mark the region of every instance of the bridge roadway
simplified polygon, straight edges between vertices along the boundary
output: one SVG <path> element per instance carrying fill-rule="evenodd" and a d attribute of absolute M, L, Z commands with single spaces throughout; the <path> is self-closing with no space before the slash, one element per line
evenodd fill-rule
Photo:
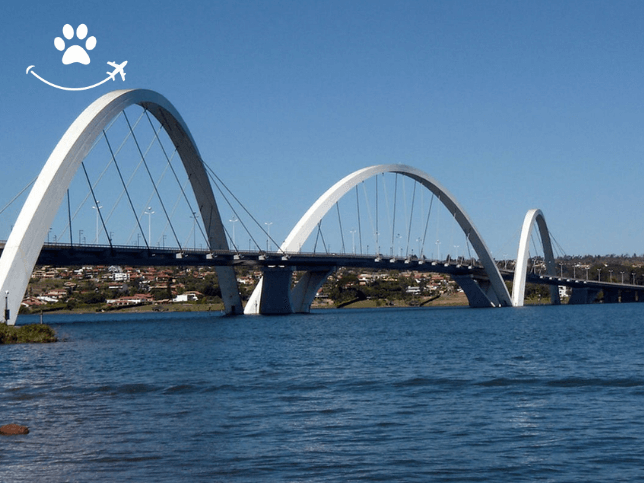
<path fill-rule="evenodd" d="M 330 270 L 341 267 L 347 267 L 405 271 L 409 270 L 449 274 L 458 279 L 464 277 L 485 281 L 489 278 L 480 263 L 462 259 L 438 261 L 415 257 L 402 257 L 342 254 L 264 252 L 260 251 L 214 251 L 198 249 L 181 249 L 166 247 L 155 247 L 79 244 L 44 243 L 38 259 L 38 265 L 65 266 L 103 265 L 144 266 L 241 266 L 262 268 L 273 267 L 288 267 L 294 270 Z M 644 286 L 528 273 L 527 283 L 572 287 L 573 291 L 569 303 L 578 304 L 590 303 L 603 291 L 605 302 L 625 302 L 644 301 Z M 514 270 L 500 269 L 503 280 L 512 281 Z M 4 242 L 0 242 L 0 252 L 4 247 Z"/>
<path fill-rule="evenodd" d="M 199 249 L 181 249 L 164 247 L 124 246 L 110 245 L 44 243 L 37 262 L 40 265 L 63 266 L 101 265 L 146 266 L 232 266 L 263 267 L 281 266 L 301 270 L 347 267 L 398 270 L 411 270 L 462 275 L 472 274 L 483 278 L 487 277 L 481 265 L 452 261 L 433 261 L 416 257 L 406 258 L 365 255 L 306 253 L 292 253 L 253 251 L 215 251 Z M 5 244 L 0 241 L 0 253 Z"/>

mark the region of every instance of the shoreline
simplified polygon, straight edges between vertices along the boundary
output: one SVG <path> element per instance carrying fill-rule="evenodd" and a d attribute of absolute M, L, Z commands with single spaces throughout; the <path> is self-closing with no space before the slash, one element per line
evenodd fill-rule
<path fill-rule="evenodd" d="M 128 313 L 203 312 L 224 312 L 224 303 L 214 304 L 184 303 L 168 303 L 166 304 L 151 304 L 107 309 L 102 305 L 93 307 L 91 306 L 69 309 L 34 311 L 30 313 L 21 313 L 20 315 L 38 316 L 42 314 L 43 318 L 52 314 L 71 314 Z M 342 307 L 344 309 L 371 308 L 403 308 L 453 306 L 467 306 L 468 302 L 464 294 L 460 293 L 454 295 L 442 296 L 428 303 L 423 304 L 426 300 L 419 300 L 420 304 L 407 303 L 401 300 L 386 300 L 382 299 L 357 301 Z M 316 310 L 335 309 L 339 308 L 333 302 L 319 303 L 314 302 L 310 308 Z"/>

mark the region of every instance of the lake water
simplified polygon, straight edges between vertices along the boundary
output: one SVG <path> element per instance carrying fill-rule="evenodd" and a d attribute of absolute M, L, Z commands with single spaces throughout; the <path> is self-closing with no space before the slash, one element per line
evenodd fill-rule
<path fill-rule="evenodd" d="M 0 437 L 0 481 L 311 482 L 384 481 L 390 482 L 465 481 L 636 481 L 644 478 L 644 304 L 476 309 L 463 308 L 320 311 L 311 315 L 231 318 L 205 313 L 182 314 L 46 316 L 44 321 L 54 326 L 63 342 L 47 345 L 0 346 L 0 424 L 15 422 L 31 428 L 26 436 Z"/>

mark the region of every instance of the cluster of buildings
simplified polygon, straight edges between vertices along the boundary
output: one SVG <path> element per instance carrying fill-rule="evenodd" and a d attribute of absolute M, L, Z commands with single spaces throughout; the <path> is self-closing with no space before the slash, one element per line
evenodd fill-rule
<path fill-rule="evenodd" d="M 194 283 L 186 284 L 187 280 L 203 279 L 210 276 L 214 279 L 215 273 L 213 269 L 205 268 L 194 268 L 176 269 L 164 267 L 150 267 L 142 268 L 111 266 L 85 266 L 77 268 L 53 267 L 44 266 L 36 268 L 32 274 L 32 280 L 22 305 L 31 309 L 37 309 L 43 305 L 65 303 L 77 299 L 85 300 L 90 299 L 92 294 L 102 294 L 101 303 L 111 306 L 118 307 L 157 303 L 185 303 L 199 301 L 204 294 L 190 288 Z M 402 272 L 387 272 L 365 271 L 358 275 L 355 284 L 359 286 L 369 286 L 379 281 L 396 282 L 404 278 L 408 283 L 406 294 L 420 295 L 443 290 L 449 282 L 449 277 L 445 275 L 414 271 Z M 261 276 L 261 271 L 249 271 L 238 275 L 237 280 L 240 288 L 251 293 Z M 325 286 L 318 292 L 318 297 L 325 297 Z M 340 277 L 346 269 L 341 269 L 335 276 Z"/>
<path fill-rule="evenodd" d="M 196 301 L 203 295 L 198 292 L 186 290 L 185 284 L 178 280 L 178 275 L 173 269 L 152 267 L 141 268 L 110 266 L 84 266 L 79 268 L 51 267 L 38 267 L 33 271 L 28 289 L 22 305 L 32 309 L 40 306 L 67 302 L 75 298 L 92 293 L 113 294 L 120 295 L 105 298 L 105 304 L 115 306 L 127 306 L 154 303 L 182 303 Z M 181 272 L 181 278 L 188 277 L 202 279 L 209 275 L 214 275 L 214 271 L 188 269 Z M 154 297 L 155 292 L 165 292 L 168 296 L 162 300 Z"/>

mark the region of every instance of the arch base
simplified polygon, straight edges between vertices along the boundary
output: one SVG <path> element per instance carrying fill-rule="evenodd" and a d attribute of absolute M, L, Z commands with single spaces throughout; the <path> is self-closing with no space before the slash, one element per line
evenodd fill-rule
<path fill-rule="evenodd" d="M 310 313 L 311 306 L 319 289 L 331 273 L 335 272 L 335 268 L 322 268 L 324 269 L 313 270 L 305 272 L 292 291 L 291 295 L 293 310 L 296 313 Z"/>
<path fill-rule="evenodd" d="M 284 315 L 294 313 L 291 295 L 291 282 L 293 269 L 290 267 L 266 267 L 263 272 L 260 296 L 258 301 L 249 301 L 249 304 L 254 303 L 254 311 L 244 312 L 266 315 Z"/>
<path fill-rule="evenodd" d="M 505 306 L 498 299 L 496 296 L 492 286 L 488 281 L 476 279 L 471 275 L 463 275 L 459 276 L 452 276 L 453 280 L 458 284 L 465 293 L 470 307 L 475 308 L 481 308 L 498 307 Z"/>

